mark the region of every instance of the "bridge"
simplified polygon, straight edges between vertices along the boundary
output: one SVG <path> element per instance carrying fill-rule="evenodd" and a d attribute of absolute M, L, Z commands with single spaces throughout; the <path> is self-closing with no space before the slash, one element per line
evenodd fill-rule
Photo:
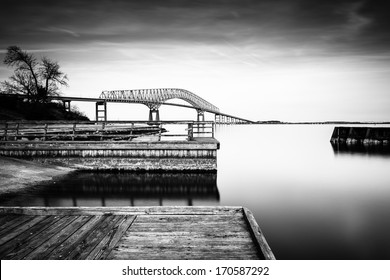
<path fill-rule="evenodd" d="M 71 101 L 94 102 L 96 103 L 96 121 L 107 121 L 107 103 L 136 103 L 146 105 L 149 109 L 149 121 L 160 121 L 159 109 L 161 105 L 175 106 L 194 109 L 197 111 L 197 121 L 205 121 L 204 113 L 207 112 L 215 115 L 215 122 L 218 124 L 242 124 L 253 123 L 253 121 L 221 112 L 219 108 L 195 94 L 185 89 L 173 88 L 157 88 L 153 89 L 143 89 L 102 91 L 99 97 L 95 98 L 54 96 L 49 97 L 50 100 L 58 100 L 63 102 L 66 111 L 70 111 L 70 105 Z M 173 99 L 181 99 L 188 103 L 188 105 L 168 102 L 166 102 Z"/>
<path fill-rule="evenodd" d="M 144 89 L 122 90 L 103 91 L 99 97 L 105 101 L 97 103 L 97 119 L 101 119 L 106 118 L 106 110 L 105 103 L 108 102 L 135 103 L 139 103 L 148 106 L 149 110 L 149 121 L 160 121 L 159 108 L 162 105 L 178 106 L 196 109 L 197 113 L 197 121 L 204 121 L 204 113 L 207 112 L 215 114 L 215 121 L 218 123 L 252 123 L 252 121 L 226 114 L 220 112 L 219 108 L 193 93 L 185 89 L 173 88 L 159 88 L 155 89 Z M 187 102 L 192 106 L 165 102 L 172 99 L 180 99 Z M 103 106 L 103 109 L 99 109 L 99 106 Z M 99 113 L 104 113 L 101 117 Z"/>

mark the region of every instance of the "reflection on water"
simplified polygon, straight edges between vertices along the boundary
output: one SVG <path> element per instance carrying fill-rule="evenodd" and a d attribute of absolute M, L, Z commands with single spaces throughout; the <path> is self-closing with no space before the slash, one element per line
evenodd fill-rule
<path fill-rule="evenodd" d="M 330 125 L 251 125 L 225 126 L 217 126 L 216 137 L 221 144 L 218 154 L 218 174 L 210 173 L 77 173 L 55 184 L 48 186 L 40 186 L 14 196 L 0 199 L 1 205 L 97 206 L 132 205 L 138 206 L 159 205 L 211 205 L 246 206 L 252 211 L 275 255 L 279 259 L 390 259 L 390 158 L 387 152 L 362 150 L 362 147 L 332 147 L 329 141 L 335 126 Z"/>
<path fill-rule="evenodd" d="M 335 143 L 331 143 L 335 155 L 342 154 L 356 154 L 374 156 L 386 157 L 390 157 L 390 145 L 371 145 L 357 144 Z"/>
<path fill-rule="evenodd" d="M 32 190 L 22 193 L 0 198 L 0 205 L 27 206 L 129 206 L 155 206 L 178 205 L 218 205 L 219 201 L 219 194 L 217 186 L 217 173 L 142 173 L 120 172 L 114 173 L 106 172 L 102 173 L 96 172 L 75 172 L 60 180 L 44 186 L 37 186 Z"/>
<path fill-rule="evenodd" d="M 335 127 L 331 125 L 259 125 L 255 126 L 218 126 L 217 136 L 222 146 L 218 154 L 218 184 L 221 194 L 220 205 L 244 205 L 252 211 L 277 259 L 390 259 L 390 174 L 390 157 L 377 154 L 373 157 L 363 153 L 349 153 L 335 154 L 329 140 Z"/>

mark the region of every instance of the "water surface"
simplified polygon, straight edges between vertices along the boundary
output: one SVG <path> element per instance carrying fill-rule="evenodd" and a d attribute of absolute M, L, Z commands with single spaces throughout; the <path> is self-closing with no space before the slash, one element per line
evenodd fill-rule
<path fill-rule="evenodd" d="M 163 205 L 216 205 L 245 206 L 253 212 L 277 259 L 390 259 L 390 159 L 388 151 L 333 147 L 329 142 L 334 126 L 330 125 L 241 125 L 237 126 L 217 126 L 216 138 L 222 143 L 218 155 L 218 173 L 99 173 L 77 172 L 55 184 L 38 186 L 25 192 L 0 197 L 0 205 L 91 206 L 140 206 Z"/>
<path fill-rule="evenodd" d="M 390 171 L 390 159 L 387 154 L 363 152 L 335 152 L 329 141 L 334 126 L 328 125 L 265 125 L 263 126 L 235 126 L 221 127 L 217 134 L 221 142 L 221 150 L 218 160 L 218 184 L 221 194 L 221 205 L 244 205 L 253 211 L 277 258 L 284 259 L 390 259 Z"/>

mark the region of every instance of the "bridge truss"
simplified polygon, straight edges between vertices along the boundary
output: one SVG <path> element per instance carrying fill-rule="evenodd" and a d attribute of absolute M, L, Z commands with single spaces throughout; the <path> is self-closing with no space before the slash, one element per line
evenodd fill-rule
<path fill-rule="evenodd" d="M 172 88 L 159 88 L 157 89 L 145 89 L 125 90 L 121 90 L 103 91 L 99 98 L 104 99 L 110 102 L 120 102 L 141 103 L 146 105 L 152 109 L 158 109 L 160 105 L 168 100 L 178 98 L 176 99 L 181 99 L 189 103 L 196 109 L 205 111 L 215 113 L 219 112 L 219 108 L 210 103 L 202 98 L 189 91 L 184 89 Z"/>
<path fill-rule="evenodd" d="M 188 90 L 175 88 L 159 88 L 155 89 L 145 89 L 123 90 L 119 90 L 103 91 L 98 98 L 105 100 L 107 102 L 116 102 L 139 103 L 143 104 L 149 107 L 150 111 L 149 116 L 149 121 L 159 121 L 160 119 L 158 109 L 162 104 L 185 107 L 196 109 L 198 114 L 197 119 L 199 121 L 204 121 L 204 112 L 207 112 L 215 114 L 215 119 L 216 123 L 247 123 L 251 121 L 225 114 L 220 112 L 219 108 Z M 165 102 L 171 99 L 180 99 L 187 102 L 192 106 Z"/>

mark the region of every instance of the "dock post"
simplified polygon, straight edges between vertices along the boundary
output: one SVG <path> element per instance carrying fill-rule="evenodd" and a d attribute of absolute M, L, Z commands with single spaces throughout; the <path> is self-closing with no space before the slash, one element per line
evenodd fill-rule
<path fill-rule="evenodd" d="M 193 140 L 193 123 L 188 123 L 188 139 L 189 141 Z"/>
<path fill-rule="evenodd" d="M 197 129 L 198 133 L 203 132 L 204 132 L 204 122 L 203 124 L 199 124 L 199 122 L 203 122 L 205 121 L 204 112 L 205 111 L 201 110 L 197 109 L 197 120 L 198 124 L 197 125 Z M 200 136 L 200 134 L 197 135 Z"/>

